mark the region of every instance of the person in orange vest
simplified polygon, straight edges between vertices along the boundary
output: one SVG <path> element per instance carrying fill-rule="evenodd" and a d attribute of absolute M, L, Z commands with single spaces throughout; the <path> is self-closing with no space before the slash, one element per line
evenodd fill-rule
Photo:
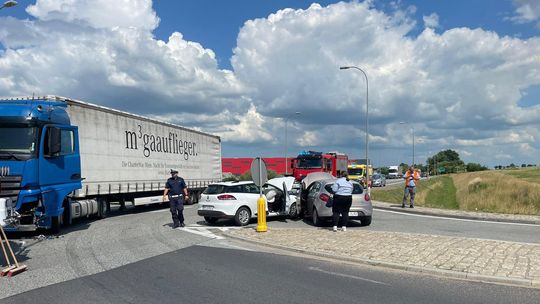
<path fill-rule="evenodd" d="M 408 197 L 410 194 L 410 208 L 414 208 L 414 197 L 415 199 L 417 181 L 420 180 L 420 176 L 418 172 L 414 168 L 414 166 L 410 166 L 403 178 L 405 179 L 405 186 L 403 200 L 402 204 L 402 208 L 404 208 Z"/>

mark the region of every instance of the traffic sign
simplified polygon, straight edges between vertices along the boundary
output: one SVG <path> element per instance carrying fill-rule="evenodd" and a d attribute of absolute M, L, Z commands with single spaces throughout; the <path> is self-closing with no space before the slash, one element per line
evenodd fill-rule
<path fill-rule="evenodd" d="M 267 168 L 265 163 L 263 159 L 259 157 L 258 157 L 253 160 L 253 161 L 251 165 L 251 171 L 252 179 L 255 184 L 260 187 L 268 180 Z"/>

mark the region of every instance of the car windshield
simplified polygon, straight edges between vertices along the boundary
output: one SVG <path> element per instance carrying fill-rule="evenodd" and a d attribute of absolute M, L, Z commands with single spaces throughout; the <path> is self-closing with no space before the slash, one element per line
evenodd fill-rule
<path fill-rule="evenodd" d="M 348 170 L 348 174 L 351 175 L 363 175 L 363 171 L 365 171 L 361 168 L 349 168 Z"/>
<path fill-rule="evenodd" d="M 374 179 L 380 179 L 383 177 L 380 175 L 376 174 L 371 177 Z"/>
<path fill-rule="evenodd" d="M 16 157 L 22 155 L 30 156 L 35 155 L 37 148 L 37 137 L 38 131 L 37 127 L 29 127 L 0 127 L 0 157 L 4 158 L 7 157 Z"/>
<path fill-rule="evenodd" d="M 360 184 L 354 183 L 353 184 L 353 190 L 352 194 L 362 194 L 363 192 L 363 188 Z M 333 193 L 332 189 L 331 188 L 333 184 L 328 184 L 324 187 L 327 192 L 332 193 Z"/>
<path fill-rule="evenodd" d="M 322 159 L 320 158 L 298 158 L 296 162 L 296 168 L 304 169 L 315 168 L 321 168 L 322 166 Z"/>

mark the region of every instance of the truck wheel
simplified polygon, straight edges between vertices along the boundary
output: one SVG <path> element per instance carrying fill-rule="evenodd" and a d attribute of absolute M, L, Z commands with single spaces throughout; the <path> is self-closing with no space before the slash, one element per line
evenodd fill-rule
<path fill-rule="evenodd" d="M 108 210 L 110 210 L 109 203 L 106 198 L 99 198 L 98 201 L 98 215 L 97 213 L 98 218 L 102 219 L 106 218 L 108 214 Z"/>
<path fill-rule="evenodd" d="M 242 226 L 248 225 L 251 219 L 251 213 L 247 207 L 240 207 L 237 211 L 235 215 L 234 219 L 237 225 Z"/>
<path fill-rule="evenodd" d="M 71 200 L 72 199 L 68 198 L 64 201 L 63 208 L 64 206 L 64 211 L 62 217 L 62 222 L 63 226 L 67 226 L 72 224 L 71 207 Z"/>
<path fill-rule="evenodd" d="M 62 215 L 58 215 L 60 216 L 55 216 L 51 217 L 51 231 L 53 234 L 57 234 L 61 231 L 62 221 L 63 223 L 62 217 L 63 219 Z"/>

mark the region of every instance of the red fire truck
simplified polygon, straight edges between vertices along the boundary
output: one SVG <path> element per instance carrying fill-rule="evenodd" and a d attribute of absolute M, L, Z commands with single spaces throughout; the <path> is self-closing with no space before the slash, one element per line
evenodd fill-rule
<path fill-rule="evenodd" d="M 311 151 L 302 151 L 293 161 L 293 173 L 296 180 L 301 180 L 308 174 L 314 172 L 328 172 L 335 176 L 342 172 L 347 172 L 348 160 L 348 156 L 345 154 L 337 152 L 330 152 L 326 153 Z"/>

